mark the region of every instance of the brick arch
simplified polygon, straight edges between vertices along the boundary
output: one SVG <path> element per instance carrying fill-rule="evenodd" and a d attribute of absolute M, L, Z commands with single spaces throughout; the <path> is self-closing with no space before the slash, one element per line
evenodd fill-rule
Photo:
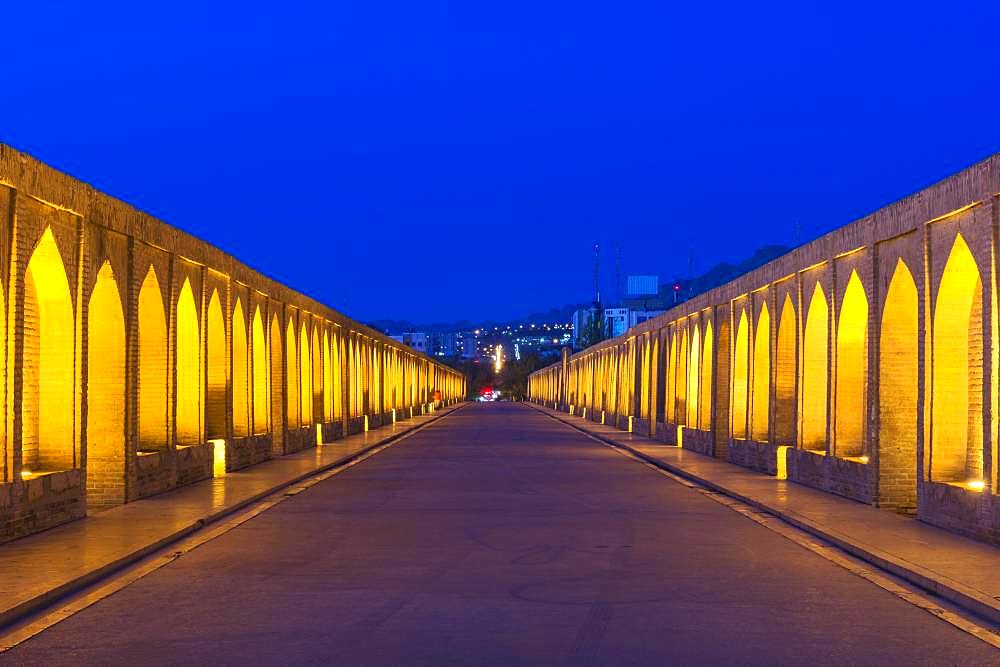
<path fill-rule="evenodd" d="M 249 359 L 247 325 L 242 299 L 238 296 L 233 308 L 232 323 L 232 401 L 233 431 L 234 437 L 245 437 L 250 433 L 249 394 Z"/>
<path fill-rule="evenodd" d="M 198 310 L 196 306 L 190 281 L 185 278 L 178 296 L 176 307 L 176 384 L 175 388 L 176 408 L 176 438 L 178 444 L 188 445 L 201 443 L 200 357 L 200 332 Z"/>
<path fill-rule="evenodd" d="M 705 326 L 705 333 L 703 342 L 701 367 L 699 425 L 701 429 L 706 430 L 711 427 L 712 400 L 713 384 L 713 328 L 710 319 Z"/>
<path fill-rule="evenodd" d="M 802 372 L 802 389 L 800 419 L 800 427 L 802 448 L 812 451 L 826 452 L 827 430 L 828 380 L 829 366 L 829 306 L 821 284 L 817 281 L 808 305 L 803 345 Z"/>
<path fill-rule="evenodd" d="M 879 436 L 878 440 L 879 490 L 879 504 L 903 508 L 915 508 L 917 500 L 917 485 L 915 473 L 917 464 L 918 395 L 919 373 L 919 297 L 913 277 L 905 261 L 898 259 L 886 296 L 879 331 Z"/>
<path fill-rule="evenodd" d="M 155 268 L 151 264 L 140 288 L 138 303 L 138 328 L 139 350 L 138 359 L 139 381 L 138 451 L 155 451 L 167 448 L 167 327 L 162 292 Z"/>
<path fill-rule="evenodd" d="M 731 432 L 734 438 L 743 439 L 747 437 L 747 409 L 749 381 L 749 329 L 746 310 L 741 307 L 736 329 L 733 351 L 732 388 Z"/>
<path fill-rule="evenodd" d="M 857 271 L 853 270 L 850 275 L 841 301 L 837 323 L 836 349 L 835 420 L 835 454 L 840 457 L 861 457 L 867 454 L 865 430 L 867 419 L 868 320 L 869 308 L 865 290 Z"/>
<path fill-rule="evenodd" d="M 226 406 L 227 386 L 225 322 L 218 289 L 213 289 L 207 311 L 207 338 L 206 342 L 207 352 L 207 386 L 205 423 L 206 423 L 206 439 L 224 439 L 226 435 Z"/>
<path fill-rule="evenodd" d="M 299 372 L 301 416 L 300 425 L 305 426 L 311 424 L 313 419 L 312 403 L 313 399 L 312 390 L 312 369 L 310 353 L 310 337 L 306 322 L 303 320 L 300 326 L 299 339 Z"/>
<path fill-rule="evenodd" d="M 267 433 L 268 428 L 269 395 L 268 388 L 268 374 L 267 349 L 262 314 L 259 304 L 255 309 L 251 326 L 252 372 L 252 387 L 253 427 L 252 432 L 256 435 Z"/>
<path fill-rule="evenodd" d="M 699 419 L 698 406 L 700 394 L 699 387 L 701 376 L 701 361 L 700 357 L 701 347 L 701 337 L 699 324 L 695 323 L 691 338 L 687 396 L 688 407 L 687 425 L 695 428 L 699 428 Z"/>
<path fill-rule="evenodd" d="M 770 374 L 771 370 L 770 353 L 770 314 L 766 301 L 763 301 L 757 319 L 757 323 L 754 329 L 752 398 L 751 434 L 753 439 L 761 441 L 768 441 L 770 398 Z"/>
<path fill-rule="evenodd" d="M 124 316 L 117 282 L 110 262 L 105 262 L 99 270 L 88 304 L 88 329 L 87 456 L 87 494 L 88 506 L 103 506 L 123 503 L 125 499 L 125 413 L 121 406 L 125 404 L 125 355 L 126 349 Z"/>
<path fill-rule="evenodd" d="M 777 331 L 775 355 L 775 390 L 774 435 L 777 445 L 792 445 L 795 440 L 795 408 L 796 404 L 795 385 L 796 363 L 796 331 L 797 325 L 795 307 L 790 294 L 786 292 L 782 306 Z"/>
<path fill-rule="evenodd" d="M 932 390 L 931 481 L 962 482 L 983 479 L 982 448 L 982 383 L 983 285 L 977 265 L 961 233 L 955 239 L 942 275 L 934 306 L 932 348 Z"/>

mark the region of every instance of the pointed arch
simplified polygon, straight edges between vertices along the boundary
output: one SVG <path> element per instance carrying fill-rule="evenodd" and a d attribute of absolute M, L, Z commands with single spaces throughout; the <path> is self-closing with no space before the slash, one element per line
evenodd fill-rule
<path fill-rule="evenodd" d="M 100 268 L 88 304 L 88 323 L 87 442 L 87 505 L 109 505 L 124 503 L 125 457 L 125 411 L 121 408 L 125 403 L 125 324 L 119 289 L 110 263 L 106 261 Z"/>
<path fill-rule="evenodd" d="M 246 437 L 249 433 L 249 365 L 247 328 L 243 305 L 240 297 L 237 297 L 233 311 L 232 324 L 232 399 L 233 431 L 234 437 Z"/>
<path fill-rule="evenodd" d="M 845 290 L 837 323 L 836 388 L 836 409 L 835 416 L 836 432 L 835 445 L 837 457 L 862 457 L 866 450 L 865 426 L 867 422 L 867 394 L 868 302 L 865 290 L 856 271 L 852 271 Z"/>
<path fill-rule="evenodd" d="M 63 261 L 50 228 L 46 228 L 32 254 L 25 273 L 23 384 L 22 405 L 22 469 L 30 471 L 69 469 L 75 467 L 74 433 L 74 315 L 70 290 Z"/>
<path fill-rule="evenodd" d="M 766 301 L 761 307 L 754 333 L 753 374 L 753 392 L 751 428 L 752 438 L 759 441 L 769 441 L 770 377 L 770 314 Z"/>
<path fill-rule="evenodd" d="M 207 385 L 206 408 L 206 439 L 224 439 L 226 435 L 226 398 L 227 380 L 225 323 L 219 293 L 217 289 L 212 292 L 207 311 Z"/>
<path fill-rule="evenodd" d="M 694 326 L 691 340 L 689 369 L 688 373 L 687 406 L 688 411 L 687 426 L 699 429 L 699 416 L 698 411 L 699 393 L 701 340 L 700 327 L 696 322 Z"/>
<path fill-rule="evenodd" d="M 700 413 L 699 426 L 703 431 L 711 428 L 713 377 L 713 334 L 712 321 L 707 321 L 705 328 L 701 365 L 700 398 Z"/>
<path fill-rule="evenodd" d="M 267 433 L 268 428 L 268 373 L 267 352 L 263 322 L 260 306 L 255 307 L 252 323 L 251 347 L 252 351 L 252 380 L 253 432 L 256 435 Z"/>
<path fill-rule="evenodd" d="M 300 328 L 299 343 L 299 365 L 301 416 L 300 425 L 305 426 L 312 423 L 312 368 L 310 356 L 310 339 L 307 324 L 303 321 Z"/>
<path fill-rule="evenodd" d="M 322 351 L 319 325 L 314 324 L 312 334 L 312 393 L 311 397 L 314 419 L 318 424 L 326 421 L 324 394 L 324 384 L 325 376 L 323 364 L 324 358 Z"/>
<path fill-rule="evenodd" d="M 139 422 L 138 426 L 139 440 L 138 445 L 139 451 L 154 451 L 164 449 L 167 445 L 167 338 L 166 320 L 162 292 L 155 269 L 150 265 L 141 287 L 138 300 L 139 358 Z"/>
<path fill-rule="evenodd" d="M 745 309 L 741 309 L 737 329 L 734 346 L 732 412 L 732 433 L 734 438 L 743 439 L 747 437 L 748 364 L 749 344 L 748 323 Z"/>
<path fill-rule="evenodd" d="M 677 350 L 676 375 L 674 382 L 676 400 L 674 408 L 675 423 L 679 425 L 685 424 L 687 413 L 687 397 L 686 393 L 688 382 L 688 333 L 686 320 L 683 324 L 683 331 L 679 333 L 680 339 L 679 349 Z"/>
<path fill-rule="evenodd" d="M 775 404 L 774 429 L 776 445 L 793 445 L 795 441 L 795 419 L 796 331 L 796 317 L 795 308 L 790 295 L 786 293 L 779 320 L 775 356 Z"/>
<path fill-rule="evenodd" d="M 909 508 L 916 507 L 916 479 L 913 473 L 917 467 L 917 419 L 919 370 L 918 366 L 919 340 L 918 317 L 919 299 L 913 276 L 901 258 L 897 263 L 887 292 L 881 320 L 879 343 L 879 458 L 880 478 L 898 480 L 890 484 L 880 484 L 880 504 Z"/>
<path fill-rule="evenodd" d="M 323 373 L 324 377 L 323 388 L 323 393 L 324 413 L 326 417 L 326 421 L 331 421 L 335 420 L 334 381 L 333 352 L 329 331 L 325 330 L 323 336 Z"/>
<path fill-rule="evenodd" d="M 286 414 L 287 428 L 297 428 L 301 425 L 300 416 L 300 401 L 299 356 L 294 318 L 289 317 L 286 333 L 286 339 L 285 343 L 287 404 Z"/>
<path fill-rule="evenodd" d="M 829 309 L 827 299 L 819 282 L 817 282 L 809 304 L 804 336 L 801 409 L 800 424 L 803 449 L 820 452 L 826 452 L 827 431 L 828 377 L 828 353 Z"/>
<path fill-rule="evenodd" d="M 278 314 L 274 313 L 271 318 L 269 337 L 270 365 L 269 384 L 270 390 L 272 446 L 276 452 L 282 451 L 283 432 L 288 426 L 285 421 L 283 401 L 284 377 L 284 347 L 281 336 L 281 327 Z"/>
<path fill-rule="evenodd" d="M 176 308 L 176 433 L 177 443 L 183 445 L 198 444 L 201 440 L 200 363 L 200 337 L 199 318 L 190 281 L 185 278 L 178 296 Z"/>
<path fill-rule="evenodd" d="M 983 355 L 982 334 L 983 286 L 978 268 L 964 237 L 959 233 L 954 241 L 938 289 L 933 315 L 931 474 L 932 481 L 957 482 L 982 479 L 982 367 Z"/>
<path fill-rule="evenodd" d="M 665 352 L 667 356 L 665 368 L 666 368 L 664 409 L 665 408 L 663 421 L 667 423 L 672 423 L 675 419 L 675 388 L 677 357 L 677 331 L 668 331 L 669 340 L 669 345 L 665 345 Z"/>

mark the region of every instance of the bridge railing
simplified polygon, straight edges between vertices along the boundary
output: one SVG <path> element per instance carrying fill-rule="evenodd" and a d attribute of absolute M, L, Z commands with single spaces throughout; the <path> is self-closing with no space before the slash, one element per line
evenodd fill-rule
<path fill-rule="evenodd" d="M 6 271 L 0 292 L 0 311 L 6 344 L 2 346 L 4 421 L 0 483 L 0 541 L 83 516 L 87 508 L 133 500 L 430 410 L 437 391 L 446 403 L 464 397 L 464 380 L 459 373 L 251 269 L 220 250 L 6 146 L 0 145 L 0 258 Z"/>
<path fill-rule="evenodd" d="M 998 370 L 997 286 L 1000 155 L 995 155 L 943 181 L 798 248 L 752 272 L 686 302 L 620 336 L 563 359 L 530 377 L 532 400 L 640 432 L 661 441 L 872 504 L 917 513 L 921 519 L 990 541 L 1000 541 L 1000 500 L 998 496 Z"/>

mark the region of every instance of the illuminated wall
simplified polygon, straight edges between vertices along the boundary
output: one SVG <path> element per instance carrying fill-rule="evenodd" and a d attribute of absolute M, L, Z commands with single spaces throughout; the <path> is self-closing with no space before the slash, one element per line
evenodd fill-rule
<path fill-rule="evenodd" d="M 300 358 L 296 336 L 296 328 L 293 320 L 289 319 L 286 335 L 286 374 L 287 406 L 286 417 L 288 425 L 293 428 L 297 428 L 303 424 L 300 418 L 300 389 L 299 370 Z"/>
<path fill-rule="evenodd" d="M 167 447 L 167 329 L 161 287 L 155 271 L 151 265 L 141 286 L 138 303 L 138 394 L 139 404 L 138 427 L 138 450 L 143 451 L 156 451 Z"/>
<path fill-rule="evenodd" d="M 782 305 L 778 328 L 775 355 L 775 383 L 774 438 L 782 445 L 795 446 L 796 370 L 796 330 L 797 326 L 795 309 L 790 295 L 786 294 Z"/>
<path fill-rule="evenodd" d="M 735 344 L 733 349 L 732 398 L 732 409 L 731 413 L 732 425 L 731 431 L 734 438 L 746 438 L 748 383 L 748 370 L 749 338 L 746 311 L 741 309 L 736 331 Z"/>
<path fill-rule="evenodd" d="M 118 285 L 110 264 L 106 262 L 100 267 L 88 306 L 88 360 L 87 466 L 88 470 L 87 483 L 88 501 L 98 506 L 125 502 L 125 414 L 124 407 L 126 394 L 125 323 Z"/>
<path fill-rule="evenodd" d="M 713 379 L 713 338 L 712 323 L 706 323 L 703 348 L 700 386 L 701 390 L 699 427 L 706 429 L 711 427 Z"/>
<path fill-rule="evenodd" d="M 695 323 L 691 340 L 688 389 L 687 390 L 688 409 L 687 424 L 693 427 L 699 427 L 698 403 L 700 394 L 699 390 L 700 372 L 700 354 L 701 344 L 700 327 Z"/>
<path fill-rule="evenodd" d="M 213 290 L 209 303 L 207 317 L 207 384 L 206 407 L 206 438 L 213 439 L 225 438 L 227 422 L 226 407 L 227 398 L 226 394 L 227 388 L 226 345 L 225 323 L 218 290 Z"/>
<path fill-rule="evenodd" d="M 837 326 L 836 387 L 836 432 L 835 439 L 837 456 L 848 457 L 858 457 L 865 454 L 865 426 L 867 422 L 867 359 L 868 301 L 857 272 L 853 271 L 850 275 L 841 306 Z"/>
<path fill-rule="evenodd" d="M 195 304 L 190 283 L 186 278 L 179 293 L 176 311 L 176 435 L 177 443 L 183 445 L 199 444 L 202 440 L 201 435 L 200 366 L 199 344 L 200 334 L 197 308 Z"/>
<path fill-rule="evenodd" d="M 933 360 L 931 460 L 930 476 L 933 481 L 956 482 L 982 478 L 981 457 L 969 451 L 981 451 L 982 331 L 982 282 L 974 258 L 960 233 L 955 240 L 947 261 L 934 306 L 933 327 Z"/>
<path fill-rule="evenodd" d="M 800 418 L 800 427 L 802 447 L 812 451 L 826 451 L 827 430 L 828 345 L 829 307 L 820 283 L 817 282 L 809 303 L 804 335 L 803 354 L 802 391 Z"/>
<path fill-rule="evenodd" d="M 249 433 L 249 385 L 248 381 L 249 363 L 246 322 L 242 300 L 237 297 L 232 318 L 232 406 L 233 436 L 238 437 L 246 437 Z"/>
<path fill-rule="evenodd" d="M 766 302 L 761 307 L 754 333 L 752 422 L 752 438 L 757 440 L 764 441 L 768 440 L 770 397 L 770 317 Z"/>
<path fill-rule="evenodd" d="M 22 467 L 33 472 L 41 470 L 60 470 L 75 467 L 74 444 L 74 366 L 73 361 L 74 339 L 74 319 L 72 302 L 64 265 L 51 231 L 46 229 L 32 254 L 25 273 L 24 320 L 24 345 L 22 447 Z"/>
<path fill-rule="evenodd" d="M 917 480 L 913 473 L 917 464 L 919 360 L 919 302 L 917 289 L 911 273 L 901 258 L 897 262 L 887 293 L 880 326 L 879 399 L 879 441 L 881 445 L 880 464 L 884 477 L 891 478 L 880 486 L 882 502 L 905 508 L 916 508 Z"/>
<path fill-rule="evenodd" d="M 253 411 L 253 433 L 257 435 L 266 433 L 268 429 L 269 406 L 268 401 L 269 396 L 268 383 L 268 352 L 266 347 L 263 320 L 259 305 L 255 310 L 252 323 L 252 353 L 253 399 L 252 403 Z"/>

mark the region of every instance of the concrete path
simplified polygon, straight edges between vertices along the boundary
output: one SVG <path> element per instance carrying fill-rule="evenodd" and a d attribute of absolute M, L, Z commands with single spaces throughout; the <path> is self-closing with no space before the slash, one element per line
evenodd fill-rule
<path fill-rule="evenodd" d="M 545 408 L 538 409 L 576 427 L 628 449 L 654 463 L 776 515 L 884 569 L 1000 625 L 1000 549 L 924 523 L 915 519 L 753 471 L 693 452 L 651 441 L 647 438 Z"/>
<path fill-rule="evenodd" d="M 8 661 L 43 663 L 319 663 L 354 664 L 443 663 L 624 664 L 668 662 L 755 663 L 984 664 L 999 659 L 994 649 L 686 486 L 682 486 L 527 406 L 489 403 L 460 410 L 371 459 L 302 492 L 17 647 L 4 656 Z"/>
<path fill-rule="evenodd" d="M 5 625 L 72 590 L 88 583 L 252 502 L 318 471 L 335 466 L 385 442 L 426 424 L 453 410 L 453 406 L 429 415 L 424 415 L 259 464 L 248 468 L 95 514 L 84 519 L 0 546 L 0 625 Z"/>

